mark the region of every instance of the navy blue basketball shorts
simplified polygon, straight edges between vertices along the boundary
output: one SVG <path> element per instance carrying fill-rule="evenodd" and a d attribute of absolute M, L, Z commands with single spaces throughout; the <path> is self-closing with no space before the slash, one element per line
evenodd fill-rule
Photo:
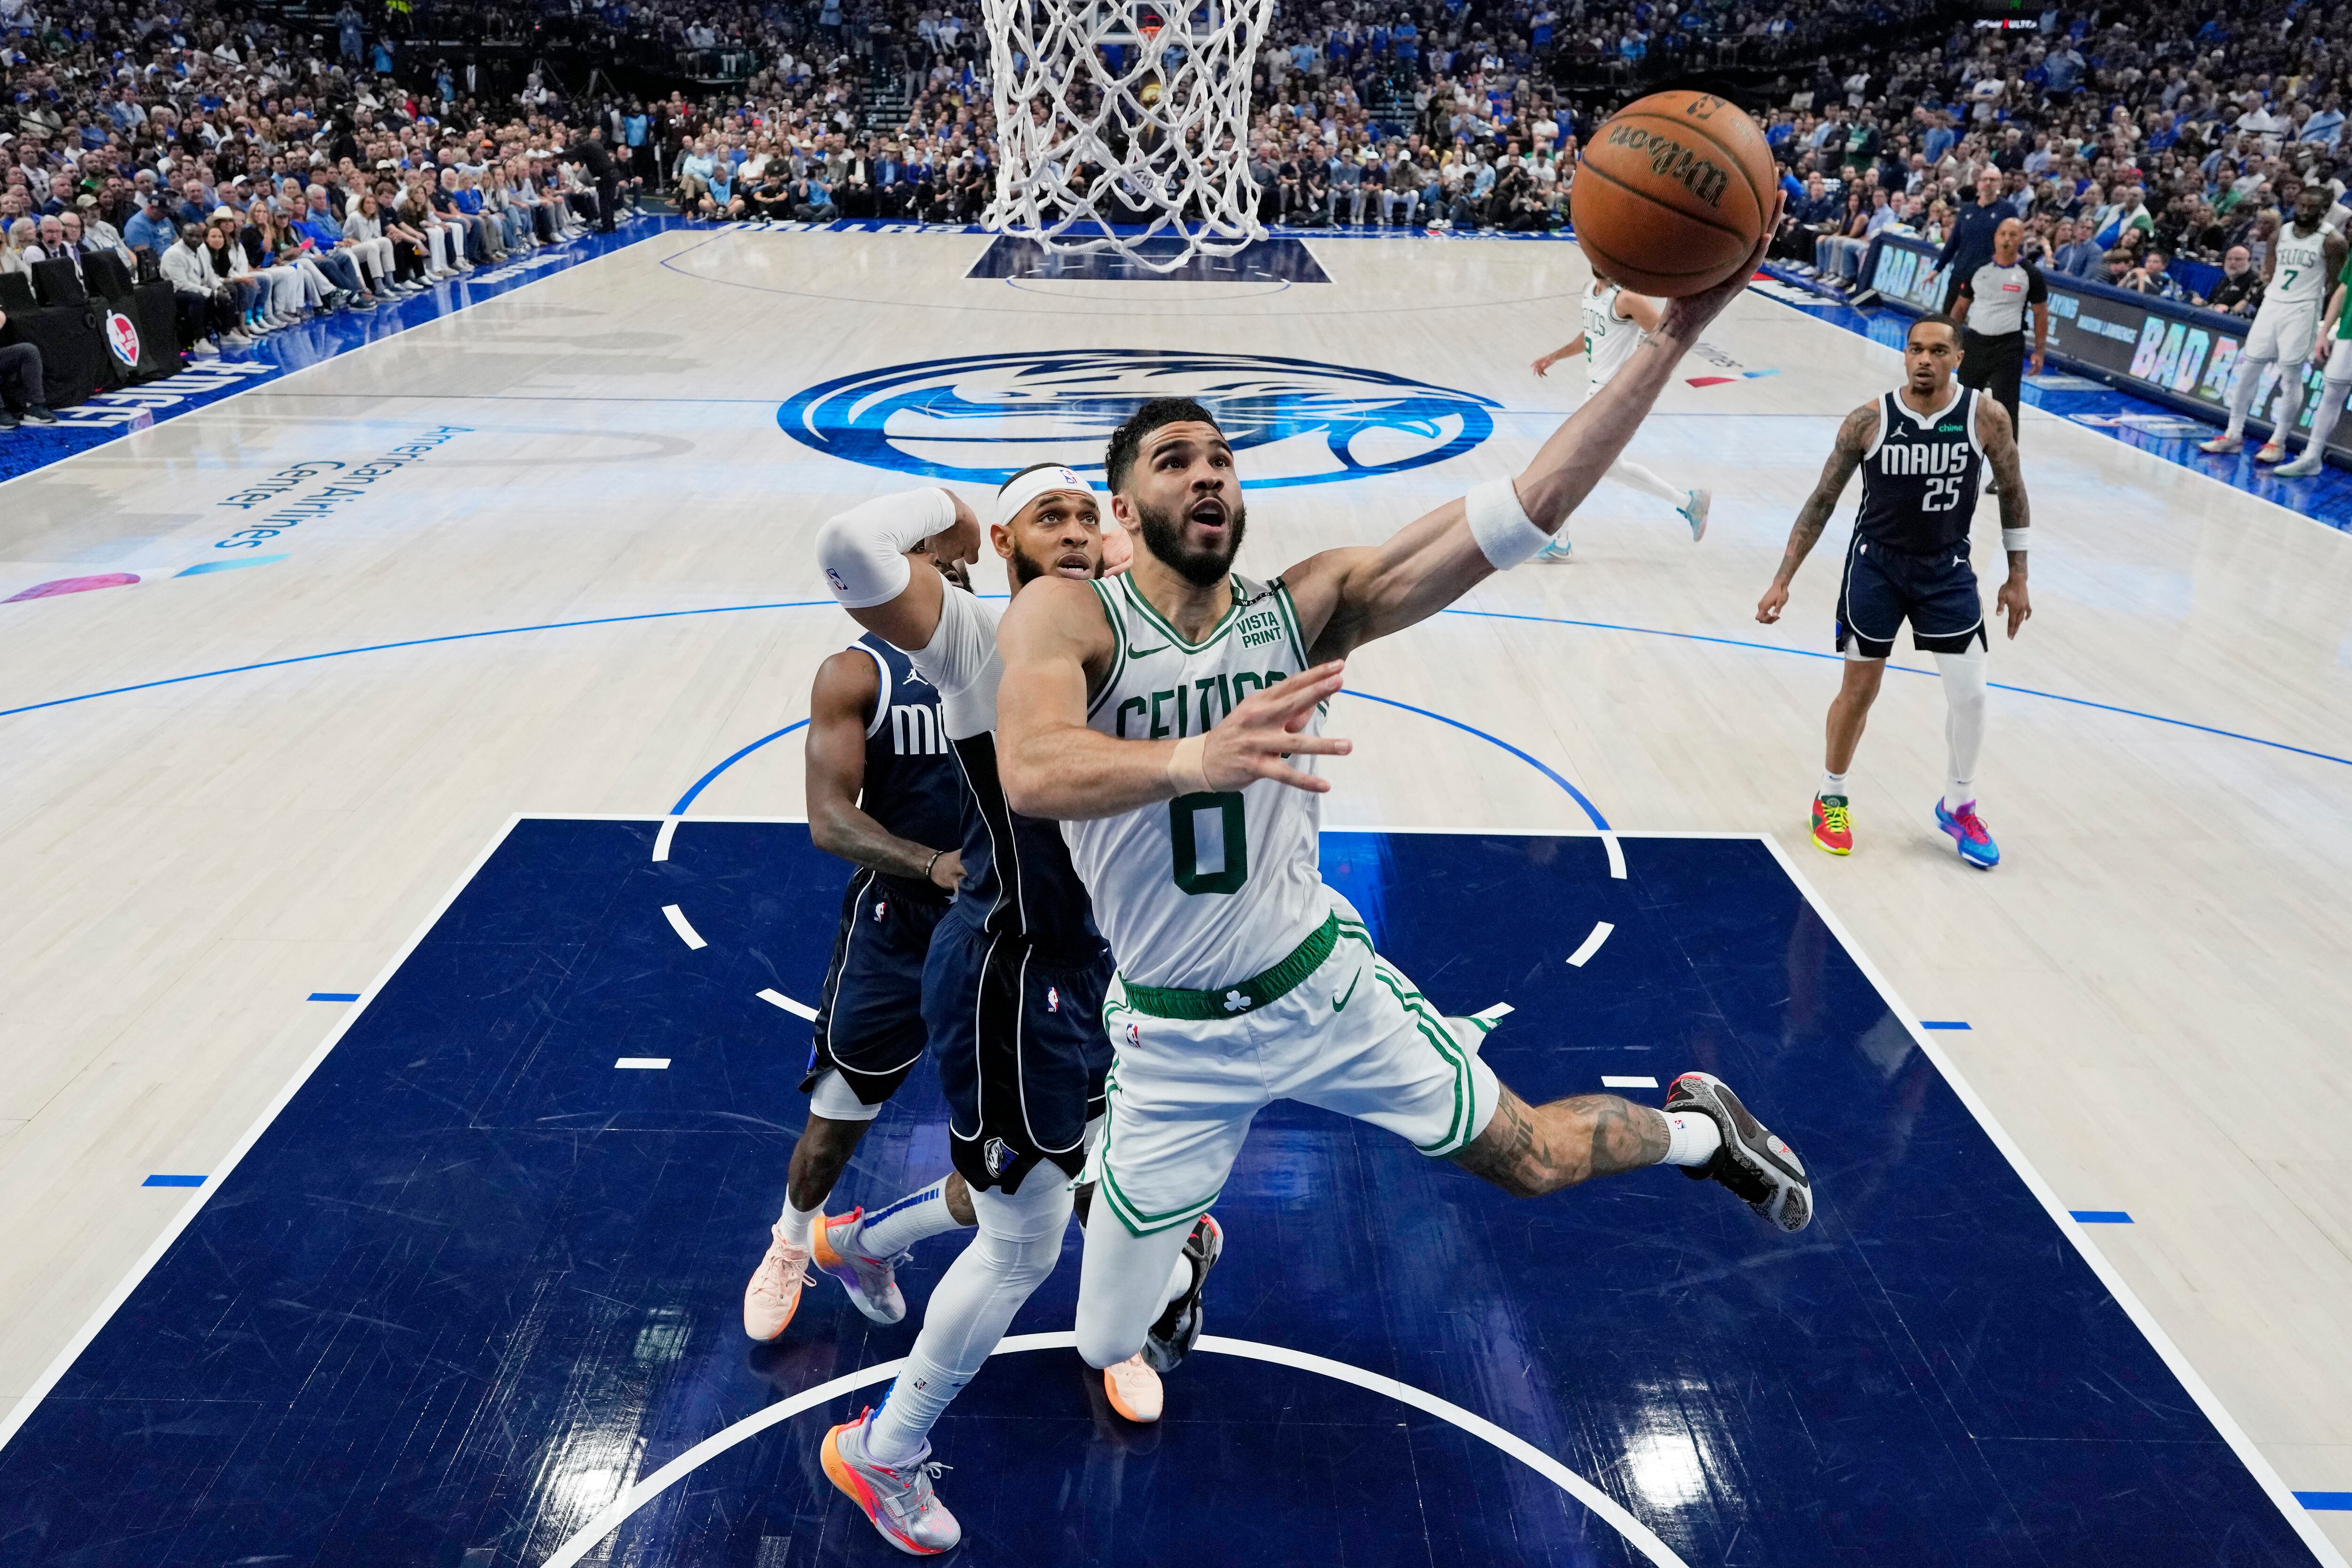
<path fill-rule="evenodd" d="M 924 975 L 923 1015 L 950 1108 L 950 1153 L 956 1168 L 974 1189 L 1015 1192 L 1032 1167 L 1047 1162 L 1073 1179 L 1084 1167 L 1086 1124 L 1103 1113 L 1111 1048 L 1102 1022 L 1106 991 L 1115 967 L 1106 948 L 1088 962 L 1055 962 L 1017 937 L 990 936 L 971 919 L 951 917 L 940 925 Z"/>
<path fill-rule="evenodd" d="M 863 1104 L 877 1105 L 893 1095 L 922 1054 L 927 1038 L 921 1009 L 924 969 L 933 936 L 949 904 L 904 893 L 868 869 L 853 877 L 845 892 L 841 920 L 814 1029 L 812 1051 L 802 1091 L 810 1092 L 827 1071 L 837 1071 Z"/>
<path fill-rule="evenodd" d="M 1963 653 L 1972 643 L 1987 644 L 1979 589 L 1964 544 L 1934 555 L 1917 555 L 1856 536 L 1849 549 L 1836 612 L 1836 648 L 1853 657 L 1881 660 L 1890 655 L 1903 622 L 1910 622 L 1916 649 L 1932 653 Z"/>

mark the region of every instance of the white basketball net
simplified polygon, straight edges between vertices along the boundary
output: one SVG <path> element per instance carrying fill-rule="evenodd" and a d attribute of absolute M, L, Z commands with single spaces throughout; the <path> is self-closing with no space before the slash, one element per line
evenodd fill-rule
<path fill-rule="evenodd" d="M 1275 0 L 1165 0 L 1148 7 L 1139 0 L 984 0 L 1000 156 L 995 200 L 982 220 L 990 229 L 1036 239 L 1050 252 L 1115 252 L 1152 271 L 1172 271 L 1198 255 L 1229 255 L 1265 234 L 1256 216 L 1258 192 L 1246 166 L 1251 68 Z M 1185 242 L 1176 247 L 1145 243 L 1169 234 Z M 1116 235 L 1114 225 L 1141 225 L 1139 234 Z M 1163 21 L 1146 37 L 1147 10 Z"/>

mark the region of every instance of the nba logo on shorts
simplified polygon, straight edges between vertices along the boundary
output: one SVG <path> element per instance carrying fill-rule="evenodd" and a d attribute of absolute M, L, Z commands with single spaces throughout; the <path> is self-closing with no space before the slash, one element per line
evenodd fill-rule
<path fill-rule="evenodd" d="M 1127 1028 L 1127 1039 L 1129 1046 L 1139 1048 L 1140 1044 L 1140 1033 L 1139 1025 L 1131 1022 Z"/>
<path fill-rule="evenodd" d="M 887 914 L 887 901 L 877 901 L 874 910 L 873 917 L 877 923 L 882 921 Z"/>
<path fill-rule="evenodd" d="M 119 362 L 127 367 L 136 365 L 140 355 L 141 340 L 137 329 L 129 318 L 119 312 L 109 312 L 105 324 L 105 335 L 109 349 Z"/>
<path fill-rule="evenodd" d="M 1056 988 L 1049 987 L 1046 997 L 1049 1012 L 1058 1013 L 1058 992 Z"/>
<path fill-rule="evenodd" d="M 1013 1152 L 1001 1137 L 990 1137 L 983 1145 L 983 1158 L 986 1168 L 992 1176 L 1001 1176 L 1013 1161 Z"/>

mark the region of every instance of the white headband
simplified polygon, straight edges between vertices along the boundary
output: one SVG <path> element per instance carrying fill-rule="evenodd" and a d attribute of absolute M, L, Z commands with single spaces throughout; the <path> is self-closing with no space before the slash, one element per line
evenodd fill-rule
<path fill-rule="evenodd" d="M 1092 486 L 1074 470 L 1059 465 L 1037 468 L 1019 475 L 999 492 L 997 525 L 1009 527 L 1025 507 L 1044 495 L 1067 490 L 1094 498 Z"/>

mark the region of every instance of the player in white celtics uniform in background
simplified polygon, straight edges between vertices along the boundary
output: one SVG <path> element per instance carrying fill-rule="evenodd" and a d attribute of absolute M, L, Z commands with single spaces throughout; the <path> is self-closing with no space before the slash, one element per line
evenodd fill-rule
<path fill-rule="evenodd" d="M 1108 461 L 1115 514 L 1139 544 L 1132 570 L 1118 583 L 1036 582 L 1008 610 L 1000 628 L 999 775 L 1014 810 L 1059 820 L 1120 971 L 1105 1005 L 1115 1052 L 1097 1195 L 1118 1220 L 1088 1228 L 1077 1315 L 1077 1349 L 1095 1366 L 1115 1365 L 1142 1344 L 1192 1222 L 1215 1200 L 1256 1111 L 1278 1097 L 1311 1103 L 1382 1126 L 1521 1197 L 1665 1162 L 1725 1184 L 1786 1231 L 1802 1228 L 1813 1209 L 1803 1165 L 1716 1080 L 1696 1072 L 1675 1080 L 1663 1112 L 1601 1093 L 1530 1105 L 1502 1085 L 1475 1051 L 1477 1027 L 1446 1019 L 1376 953 L 1353 909 L 1318 877 L 1319 758 L 1350 747 L 1320 733 L 1320 704 L 1339 690 L 1345 654 L 1438 612 L 1486 576 L 1533 556 L 1615 460 L 1696 334 L 1746 283 L 1744 270 L 1717 290 L 1668 306 L 1653 338 L 1544 444 L 1527 469 L 1440 507 L 1379 546 L 1324 551 L 1264 584 L 1230 573 L 1247 522 L 1233 454 L 1208 411 L 1182 398 L 1148 402 L 1114 434 Z"/>
<path fill-rule="evenodd" d="M 1555 364 L 1581 351 L 1587 358 L 1589 396 L 1597 394 L 1658 325 L 1664 302 L 1626 291 L 1596 271 L 1582 298 L 1583 329 L 1578 338 L 1533 361 L 1532 369 L 1540 379 Z M 1670 502 L 1690 528 L 1695 543 L 1704 537 L 1711 498 L 1709 489 L 1677 487 L 1644 466 L 1622 458 L 1611 466 L 1606 477 Z M 1553 564 L 1571 559 L 1571 548 L 1564 528 L 1535 559 Z"/>
<path fill-rule="evenodd" d="M 2326 312 L 2326 325 L 2312 350 L 2312 360 L 2325 368 L 2322 390 L 2304 455 L 2274 471 L 2282 476 L 2301 477 L 2316 476 L 2323 468 L 2327 442 L 2352 393 L 2352 261 L 2347 261 Z"/>
<path fill-rule="evenodd" d="M 2329 286 L 2346 263 L 2347 243 L 2324 225 L 2330 193 L 2315 183 L 2300 191 L 2293 221 L 2281 228 L 2266 259 L 2264 297 L 2245 340 L 2229 404 L 2229 420 L 2224 434 L 2200 444 L 2206 454 L 2227 455 L 2242 451 L 2244 424 L 2266 371 L 2275 367 L 2282 371 L 2279 394 L 2272 412 L 2273 434 L 2256 455 L 2257 463 L 2280 463 L 2286 457 L 2285 437 L 2296 425 L 2304 388 L 2303 366 L 2317 337 Z"/>

